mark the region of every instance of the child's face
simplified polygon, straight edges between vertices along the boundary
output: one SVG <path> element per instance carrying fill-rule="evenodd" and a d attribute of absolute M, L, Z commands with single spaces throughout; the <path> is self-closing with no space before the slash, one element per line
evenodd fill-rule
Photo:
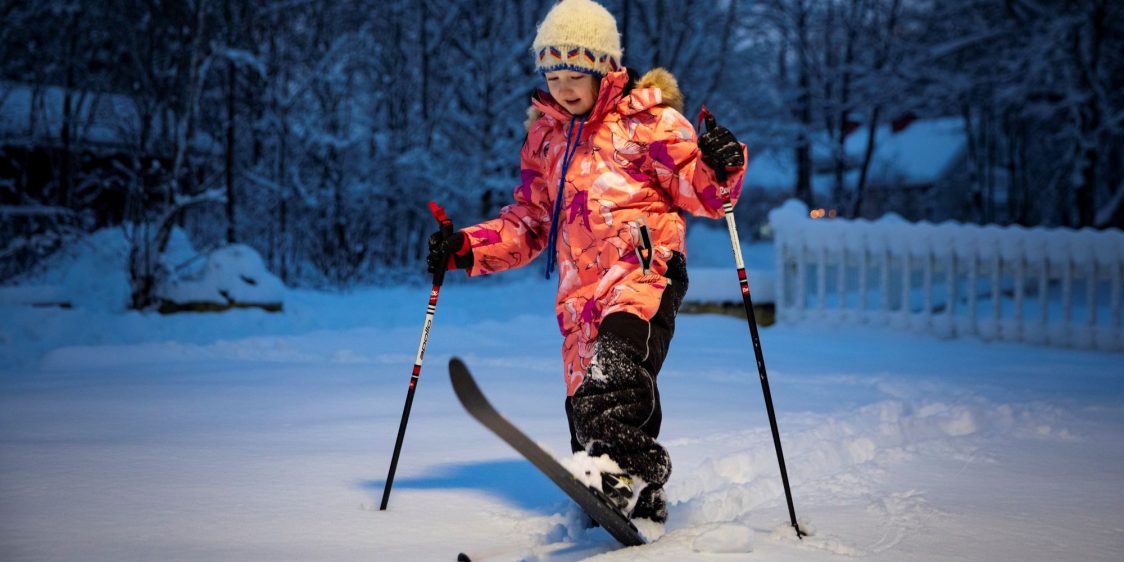
<path fill-rule="evenodd" d="M 597 97 L 600 80 L 592 75 L 580 72 L 568 70 L 559 70 L 545 73 L 546 80 L 550 94 L 568 111 L 573 115 L 583 115 L 592 109 Z"/>

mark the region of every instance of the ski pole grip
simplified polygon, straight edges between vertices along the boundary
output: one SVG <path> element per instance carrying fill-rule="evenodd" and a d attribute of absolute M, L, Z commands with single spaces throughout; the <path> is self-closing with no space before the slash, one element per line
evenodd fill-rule
<path fill-rule="evenodd" d="M 443 208 L 434 201 L 430 201 L 428 204 L 430 210 L 440 226 L 441 232 L 451 236 L 453 232 L 453 222 L 448 217 Z M 433 284 L 436 286 L 442 286 L 446 271 L 443 267 L 434 273 Z M 448 259 L 447 252 L 442 258 L 442 263 Z"/>

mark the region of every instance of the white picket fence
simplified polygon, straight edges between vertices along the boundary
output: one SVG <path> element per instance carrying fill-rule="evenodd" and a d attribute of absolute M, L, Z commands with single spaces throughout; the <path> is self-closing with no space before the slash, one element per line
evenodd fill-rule
<path fill-rule="evenodd" d="M 775 237 L 777 267 L 775 304 L 780 322 L 810 321 L 885 325 L 945 337 L 973 336 L 988 340 L 1008 340 L 1034 344 L 1124 352 L 1124 329 L 1122 325 L 1122 287 L 1124 283 L 1124 232 L 965 225 L 957 223 L 909 223 L 894 215 L 877 220 L 810 219 L 807 207 L 793 199 L 769 214 Z"/>

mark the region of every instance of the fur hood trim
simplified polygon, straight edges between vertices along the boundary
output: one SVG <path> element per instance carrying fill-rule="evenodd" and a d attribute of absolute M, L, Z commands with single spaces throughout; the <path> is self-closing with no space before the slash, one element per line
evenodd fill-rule
<path fill-rule="evenodd" d="M 672 108 L 681 113 L 683 112 L 684 102 L 683 95 L 680 89 L 676 78 L 671 72 L 663 68 L 654 68 L 646 73 L 636 82 L 635 89 L 653 88 L 657 88 L 661 90 L 662 104 Z"/>

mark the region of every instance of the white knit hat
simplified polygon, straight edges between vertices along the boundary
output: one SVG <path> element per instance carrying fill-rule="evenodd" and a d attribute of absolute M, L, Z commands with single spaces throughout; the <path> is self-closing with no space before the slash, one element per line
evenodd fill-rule
<path fill-rule="evenodd" d="M 615 19 L 609 11 L 599 4 L 591 0 L 560 0 L 548 13 L 539 26 L 532 48 L 538 70 L 543 73 L 565 69 L 588 73 L 601 76 L 621 68 L 622 51 Z"/>

